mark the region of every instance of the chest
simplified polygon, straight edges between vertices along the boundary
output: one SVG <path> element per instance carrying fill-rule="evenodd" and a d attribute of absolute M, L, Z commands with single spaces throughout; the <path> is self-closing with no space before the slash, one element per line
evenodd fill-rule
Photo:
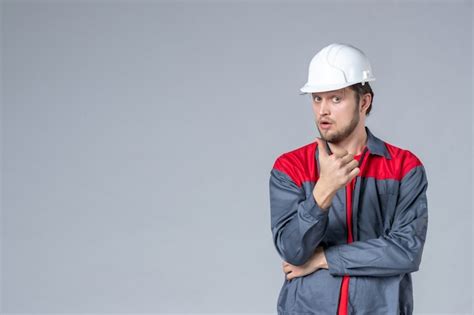
<path fill-rule="evenodd" d="M 361 172 L 350 182 L 346 186 L 339 189 L 333 199 L 328 215 L 328 229 L 324 241 L 329 246 L 355 241 L 363 241 L 368 239 L 377 238 L 388 233 L 393 223 L 397 201 L 400 180 L 395 178 L 396 170 L 392 170 L 375 162 L 368 157 L 360 166 Z"/>

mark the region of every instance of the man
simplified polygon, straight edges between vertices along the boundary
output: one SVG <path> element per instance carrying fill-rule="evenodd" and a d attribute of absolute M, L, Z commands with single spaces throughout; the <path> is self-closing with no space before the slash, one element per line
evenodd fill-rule
<path fill-rule="evenodd" d="M 321 137 L 308 144 L 280 155 L 274 163 L 269 179 L 272 235 L 275 247 L 283 261 L 282 265 L 285 277 L 277 302 L 278 314 L 413 314 L 413 294 L 411 274 L 419 269 L 427 230 L 428 219 L 426 191 L 428 183 L 423 163 L 411 152 L 388 143 L 373 135 L 364 122 L 372 107 L 373 92 L 368 82 L 375 80 L 369 61 L 361 50 L 351 45 L 335 43 L 325 47 L 312 58 L 309 69 L 308 81 L 300 91 L 311 96 L 316 125 Z"/>

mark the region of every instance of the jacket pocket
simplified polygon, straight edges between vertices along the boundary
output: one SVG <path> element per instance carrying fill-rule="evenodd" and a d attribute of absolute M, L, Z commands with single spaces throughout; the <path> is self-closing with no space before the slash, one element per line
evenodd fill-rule
<path fill-rule="evenodd" d="M 380 213 L 381 221 L 380 223 L 382 228 L 384 229 L 380 232 L 386 235 L 388 234 L 392 226 L 394 218 L 397 199 L 397 195 L 390 193 L 384 193 L 379 195 L 380 205 Z"/>
<path fill-rule="evenodd" d="M 395 195 L 388 193 L 378 193 L 361 200 L 357 215 L 357 223 L 358 231 L 357 240 L 364 241 L 370 239 L 378 238 L 383 235 L 387 235 L 390 230 L 393 220 L 393 215 L 395 207 L 396 197 Z"/>

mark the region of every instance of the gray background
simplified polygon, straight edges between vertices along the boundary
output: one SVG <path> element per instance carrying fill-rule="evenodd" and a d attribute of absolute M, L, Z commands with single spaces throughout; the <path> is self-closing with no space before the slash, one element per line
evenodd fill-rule
<path fill-rule="evenodd" d="M 272 2 L 266 1 L 200 2 L 128 1 L 3 1 L 1 5 L 2 119 L 1 313 L 103 313 L 108 312 L 147 313 L 276 313 L 276 299 L 284 278 L 280 259 L 272 245 L 268 188 L 269 173 L 277 155 L 313 141 L 317 135 L 309 97 L 297 94 L 306 80 L 310 58 L 321 48 L 333 42 L 348 42 L 366 51 L 377 79 L 372 85 L 375 93 L 373 109 L 366 123 L 376 135 L 390 143 L 411 150 L 422 160 L 428 173 L 429 222 L 428 235 L 420 270 L 413 274 L 416 313 L 472 313 L 472 147 L 472 1 L 402 1 Z"/>

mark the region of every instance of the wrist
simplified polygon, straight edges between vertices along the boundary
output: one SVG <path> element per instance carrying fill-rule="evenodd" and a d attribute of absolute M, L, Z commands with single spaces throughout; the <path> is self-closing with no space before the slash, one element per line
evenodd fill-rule
<path fill-rule="evenodd" d="M 333 197 L 335 193 L 325 187 L 322 183 L 318 181 L 313 191 L 313 195 L 315 200 L 319 207 L 325 210 L 326 210 L 331 206 Z"/>
<path fill-rule="evenodd" d="M 327 269 L 328 269 L 328 265 L 325 254 L 324 249 L 322 252 L 322 258 L 320 264 L 320 268 Z"/>
<path fill-rule="evenodd" d="M 313 264 L 313 268 L 314 270 L 323 269 L 328 269 L 328 266 L 326 258 L 324 253 L 324 249 L 321 247 L 319 247 L 316 251 L 314 255 Z"/>

